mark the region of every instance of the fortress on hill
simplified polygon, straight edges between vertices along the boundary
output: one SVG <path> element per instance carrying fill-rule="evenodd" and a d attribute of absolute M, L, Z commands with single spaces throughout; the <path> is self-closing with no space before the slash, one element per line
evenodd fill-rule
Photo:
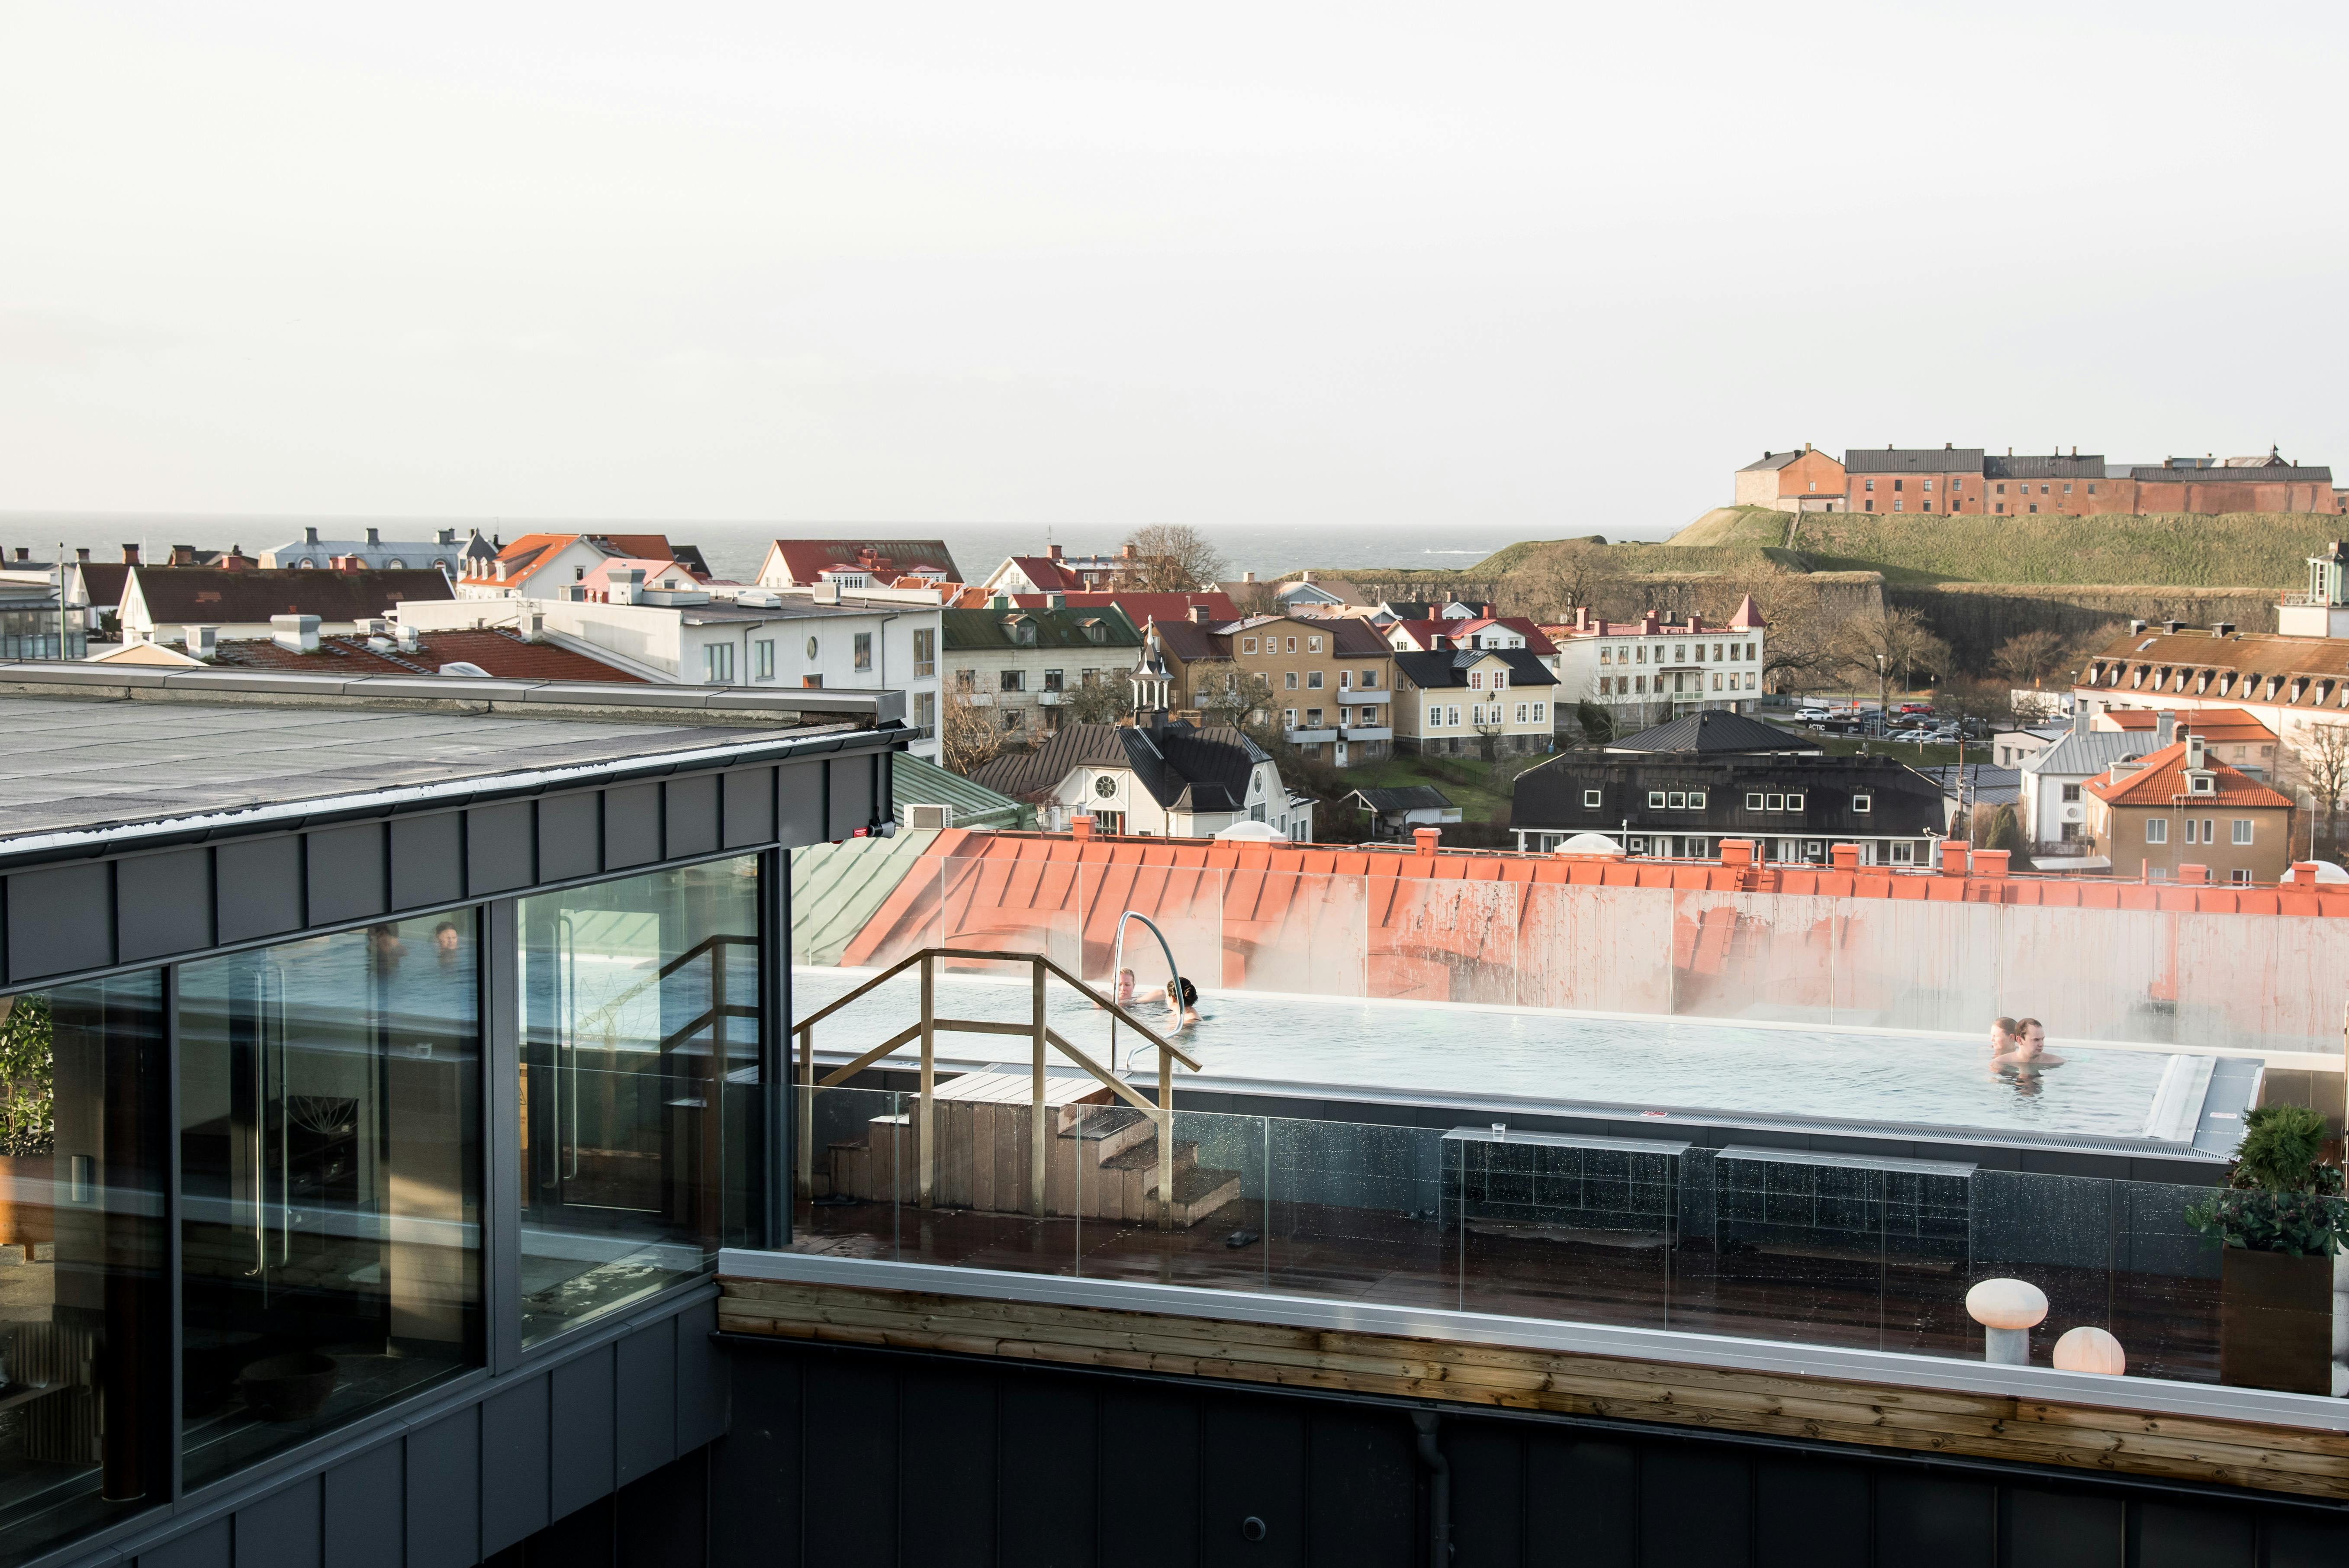
<path fill-rule="evenodd" d="M 2111 462 L 2099 454 L 2061 453 L 1996 456 L 1978 448 L 1847 450 L 1841 461 L 1807 444 L 1797 450 L 1767 452 L 1733 475 L 1733 504 L 1792 512 L 1946 513 L 1987 515 L 2137 514 L 2349 513 L 2349 490 L 2335 488 L 2330 466 L 2297 464 L 2273 450 L 2261 456 L 2168 458 L 2158 463 Z"/>

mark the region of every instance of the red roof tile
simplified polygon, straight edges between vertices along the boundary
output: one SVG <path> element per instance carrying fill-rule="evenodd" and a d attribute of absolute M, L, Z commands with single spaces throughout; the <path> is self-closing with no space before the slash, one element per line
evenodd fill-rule
<path fill-rule="evenodd" d="M 2087 782 L 2085 790 L 2110 804 L 2144 806 L 2165 805 L 2187 799 L 2198 805 L 2220 805 L 2243 808 L 2289 808 L 2290 799 L 2225 763 L 2206 755 L 2206 769 L 2214 774 L 2215 793 L 2189 795 L 2186 780 L 2188 746 L 2181 742 L 2147 755 L 2137 770 L 2115 779 L 2107 775 Z"/>

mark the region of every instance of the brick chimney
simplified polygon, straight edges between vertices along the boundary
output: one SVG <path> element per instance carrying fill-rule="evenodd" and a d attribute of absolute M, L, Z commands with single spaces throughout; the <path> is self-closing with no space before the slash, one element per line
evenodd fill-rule
<path fill-rule="evenodd" d="M 1734 868 L 1751 867 L 1754 860 L 1754 842 L 1747 839 L 1723 839 L 1719 846 L 1721 861 L 1724 867 Z"/>
<path fill-rule="evenodd" d="M 1413 828 L 1413 833 L 1415 855 L 1418 858 L 1431 860 L 1436 857 L 1441 830 L 1436 826 L 1422 826 Z"/>
<path fill-rule="evenodd" d="M 1091 813 L 1076 813 L 1071 816 L 1071 831 L 1073 837 L 1081 840 L 1093 838 L 1095 830 L 1095 818 Z"/>
<path fill-rule="evenodd" d="M 1982 849 L 1973 851 L 1974 876 L 1991 879 L 2006 879 L 2010 875 L 2011 852 L 2004 850 Z"/>
<path fill-rule="evenodd" d="M 1940 874 L 1947 877 L 1965 877 L 1968 871 L 1968 846 L 1961 841 L 1944 841 L 1940 848 Z"/>
<path fill-rule="evenodd" d="M 1830 846 L 1830 861 L 1835 869 L 1846 871 L 1855 871 L 1859 867 L 1861 846 L 1854 843 L 1835 843 Z"/>
<path fill-rule="evenodd" d="M 1049 558 L 1056 562 L 1063 559 L 1063 547 L 1055 544 L 1048 546 Z"/>
<path fill-rule="evenodd" d="M 140 545 L 134 544 L 125 544 L 121 545 L 122 555 L 122 564 L 129 566 L 140 566 Z"/>
<path fill-rule="evenodd" d="M 197 565 L 196 553 L 191 545 L 178 545 L 171 546 L 170 564 L 176 566 L 184 566 Z"/>
<path fill-rule="evenodd" d="M 1189 607 L 1187 613 L 1188 619 L 1194 623 L 1204 626 L 1209 621 L 1209 611 L 1206 606 L 1195 604 Z"/>
<path fill-rule="evenodd" d="M 1651 608 L 1643 612 L 1640 623 L 1640 634 L 1651 636 L 1657 634 L 1660 625 L 1658 613 Z"/>
<path fill-rule="evenodd" d="M 1688 628 L 1691 633 L 1700 633 L 1704 629 L 1702 618 L 1701 614 L 1692 611 L 1688 617 Z"/>

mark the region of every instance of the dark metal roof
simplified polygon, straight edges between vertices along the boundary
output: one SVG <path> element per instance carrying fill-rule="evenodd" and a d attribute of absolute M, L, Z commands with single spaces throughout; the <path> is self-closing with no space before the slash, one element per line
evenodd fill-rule
<path fill-rule="evenodd" d="M 2085 479 L 2093 481 L 2106 478 L 2108 465 L 2104 455 L 2067 456 L 2056 454 L 2043 456 L 2025 455 L 1986 458 L 1982 467 L 1986 479 Z"/>
<path fill-rule="evenodd" d="M 1603 749 L 1610 753 L 1818 753 L 1826 750 L 1819 742 L 1782 730 L 1727 710 L 1702 710 L 1609 743 Z"/>
<path fill-rule="evenodd" d="M 1844 463 L 1847 472 L 1862 474 L 1879 473 L 1977 473 L 1982 472 L 1986 451 L 1978 448 L 1910 449 L 1847 449 Z"/>
<path fill-rule="evenodd" d="M 1513 649 L 1471 649 L 1399 652 L 1393 655 L 1397 669 L 1423 689 L 1466 688 L 1466 670 L 1487 658 L 1499 658 L 1509 666 L 1511 687 L 1557 685 L 1557 680 L 1531 650 Z"/>
<path fill-rule="evenodd" d="M 2128 478 L 2143 483 L 2196 483 L 2209 484 L 2281 483 L 2332 483 L 2332 470 L 2326 465 L 2269 466 L 2239 468 L 2211 467 L 2187 469 L 2137 464 L 2128 470 Z"/>
<path fill-rule="evenodd" d="M 1628 819 L 1630 831 L 1755 837 L 1913 836 L 1946 829 L 1948 802 L 1937 783 L 1906 764 L 1886 757 L 1679 753 L 1630 754 L 1583 751 L 1565 753 L 1518 776 L 1513 790 L 1509 818 L 1515 827 L 1557 831 L 1618 831 Z M 1649 807 L 1648 794 L 1704 790 L 1706 802 L 1702 808 Z M 1785 796 L 1799 792 L 1804 798 L 1801 811 L 1783 810 Z M 1856 811 L 1854 796 L 1868 795 L 1870 809 Z M 1762 794 L 1762 806 L 1748 808 L 1747 795 Z M 1773 794 L 1780 796 L 1782 810 L 1766 808 Z M 1598 791 L 1599 805 L 1586 805 L 1587 793 Z"/>
<path fill-rule="evenodd" d="M 948 650 L 1012 650 L 1030 647 L 1040 649 L 1134 648 L 1141 645 L 1141 636 L 1114 607 L 1080 609 L 941 609 L 942 645 Z M 1036 628 L 1033 644 L 1018 641 L 1013 628 L 1023 623 Z M 1101 640 L 1095 641 L 1088 629 L 1097 623 L 1102 629 Z"/>
<path fill-rule="evenodd" d="M 448 600 L 455 597 L 448 577 L 438 569 L 367 570 L 240 569 L 139 566 L 131 572 L 148 617 L 158 625 L 265 623 L 278 614 L 307 614 L 332 623 L 388 617 L 398 604 L 412 600 Z"/>
<path fill-rule="evenodd" d="M 1737 472 L 1780 471 L 1806 453 L 1800 450 L 1774 452 L 1765 452 L 1764 459 L 1742 466 Z"/>
<path fill-rule="evenodd" d="M 1195 812 L 1233 812 L 1246 809 L 1250 772 L 1269 756 L 1238 730 L 1221 726 L 1199 727 L 1180 721 L 1157 731 L 1133 726 L 1069 724 L 1034 751 L 999 757 L 979 769 L 974 777 L 983 786 L 1018 798 L 1052 790 L 1074 769 L 1084 766 L 1129 769 L 1162 808 Z"/>

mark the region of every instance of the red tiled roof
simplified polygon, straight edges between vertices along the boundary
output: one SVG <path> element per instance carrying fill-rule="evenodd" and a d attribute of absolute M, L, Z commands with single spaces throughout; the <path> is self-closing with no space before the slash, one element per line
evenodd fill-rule
<path fill-rule="evenodd" d="M 2224 743 L 2274 742 L 2278 736 L 2257 719 L 2240 708 L 2182 708 L 2176 711 L 2178 735 L 2199 734 L 2212 742 Z M 2160 709 L 2111 709 L 2104 715 L 2116 730 L 2129 732 L 2156 731 Z"/>
<path fill-rule="evenodd" d="M 805 585 L 820 581 L 823 572 L 834 569 L 868 571 L 884 579 L 911 575 L 957 581 L 961 576 L 943 540 L 827 539 L 773 540 L 771 548 L 781 555 L 793 582 Z"/>
<path fill-rule="evenodd" d="M 221 666 L 363 675 L 438 674 L 443 665 L 464 661 L 502 679 L 642 683 L 640 678 L 574 650 L 552 644 L 528 644 L 511 632 L 495 628 L 437 631 L 422 636 L 417 652 L 378 651 L 359 638 L 323 637 L 317 654 L 296 652 L 267 640 L 242 640 L 219 643 L 214 662 Z"/>
<path fill-rule="evenodd" d="M 2107 775 L 2087 782 L 2085 790 L 2112 805 L 2166 806 L 2184 799 L 2197 805 L 2279 809 L 2290 807 L 2290 799 L 2213 757 L 2206 757 L 2206 769 L 2214 774 L 2215 794 L 2189 795 L 2186 778 L 2188 746 L 2182 742 L 2145 756 L 2138 770 L 2114 779 Z"/>

